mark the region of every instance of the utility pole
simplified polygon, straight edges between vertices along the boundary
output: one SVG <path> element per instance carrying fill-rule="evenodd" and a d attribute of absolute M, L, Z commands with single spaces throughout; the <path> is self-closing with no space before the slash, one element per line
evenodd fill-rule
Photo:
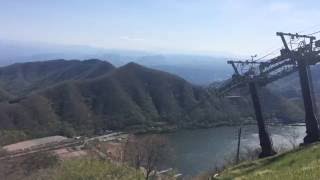
<path fill-rule="evenodd" d="M 238 164 L 240 160 L 240 151 L 241 137 L 242 129 L 240 126 L 238 133 L 238 138 L 237 149 L 236 160 L 236 164 Z"/>

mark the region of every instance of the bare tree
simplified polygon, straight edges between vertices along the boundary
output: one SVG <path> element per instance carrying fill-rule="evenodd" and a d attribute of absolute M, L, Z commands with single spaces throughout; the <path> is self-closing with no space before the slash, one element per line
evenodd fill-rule
<path fill-rule="evenodd" d="M 298 146 L 299 133 L 296 131 L 294 131 L 288 136 L 287 137 L 289 143 L 292 147 L 292 149 L 296 149 Z"/>
<path fill-rule="evenodd" d="M 147 136 L 138 137 L 136 136 L 130 136 L 124 148 L 124 161 L 128 163 L 138 169 L 142 167 L 145 168 L 145 179 L 147 180 L 156 173 L 157 169 L 158 171 L 170 157 L 171 153 L 166 139 L 160 136 L 156 135 L 149 135 Z"/>

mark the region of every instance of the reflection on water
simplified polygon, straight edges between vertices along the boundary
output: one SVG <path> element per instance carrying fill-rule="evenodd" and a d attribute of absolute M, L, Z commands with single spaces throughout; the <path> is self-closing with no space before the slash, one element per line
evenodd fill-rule
<path fill-rule="evenodd" d="M 226 158 L 234 155 L 236 150 L 238 127 L 217 127 L 217 128 L 193 130 L 182 130 L 169 134 L 164 134 L 169 140 L 170 145 L 174 148 L 175 156 L 174 167 L 182 173 L 186 175 L 194 175 L 204 171 L 212 169 L 217 166 L 221 165 Z M 268 128 L 271 135 L 272 133 L 272 139 L 275 147 L 288 147 L 292 146 L 291 143 L 300 144 L 305 134 L 305 126 L 272 126 Z M 242 151 L 248 147 L 255 148 L 259 147 L 259 141 L 256 126 L 244 126 L 242 135 L 241 144 Z"/>

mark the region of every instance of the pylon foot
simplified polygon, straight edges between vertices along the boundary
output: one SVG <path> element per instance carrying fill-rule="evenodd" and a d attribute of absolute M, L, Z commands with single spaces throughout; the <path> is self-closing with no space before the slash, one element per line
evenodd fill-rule
<path fill-rule="evenodd" d="M 306 135 L 303 140 L 303 144 L 310 144 L 316 142 L 320 140 L 318 135 Z"/>
<path fill-rule="evenodd" d="M 278 154 L 273 150 L 266 152 L 262 152 L 259 154 L 259 158 L 263 158 L 275 155 Z"/>

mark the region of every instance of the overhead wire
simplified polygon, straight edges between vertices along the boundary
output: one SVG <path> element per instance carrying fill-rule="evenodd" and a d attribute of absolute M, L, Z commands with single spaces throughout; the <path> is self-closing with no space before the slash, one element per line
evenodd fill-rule
<path fill-rule="evenodd" d="M 260 61 L 269 56 L 274 54 L 276 52 L 281 49 L 281 47 L 279 48 L 273 49 L 273 50 L 265 54 L 265 55 L 260 58 L 254 61 Z"/>
<path fill-rule="evenodd" d="M 309 34 L 307 35 L 312 35 L 320 33 L 320 30 Z"/>
<path fill-rule="evenodd" d="M 260 58 L 254 61 L 260 61 L 269 56 L 274 54 L 274 53 L 282 48 L 282 47 L 275 49 L 270 52 L 266 53 L 265 55 Z M 313 28 L 318 27 L 320 26 L 320 24 L 316 24 L 318 25 L 312 26 L 310 27 L 298 32 L 299 33 L 301 33 Z M 310 35 L 308 36 L 320 33 L 320 29 L 319 31 L 312 32 L 312 33 L 306 35 Z M 290 43 L 294 44 L 296 43 L 292 42 Z"/>
<path fill-rule="evenodd" d="M 308 31 L 308 30 L 313 29 L 320 26 L 320 24 L 316 24 L 316 25 L 306 28 L 296 33 L 302 33 Z"/>
<path fill-rule="evenodd" d="M 281 47 L 274 49 L 267 53 L 263 56 L 253 61 L 256 61 L 257 62 L 262 60 L 274 54 L 278 51 L 282 49 L 283 48 L 281 45 Z M 310 27 L 298 32 L 299 33 L 301 33 L 313 28 L 320 26 L 320 24 L 317 24 L 317 25 Z M 316 31 L 309 34 L 307 35 L 312 35 L 320 33 L 320 29 L 319 31 Z M 295 41 L 291 42 L 290 43 L 292 47 L 292 44 L 297 44 L 297 42 L 293 42 Z"/>

